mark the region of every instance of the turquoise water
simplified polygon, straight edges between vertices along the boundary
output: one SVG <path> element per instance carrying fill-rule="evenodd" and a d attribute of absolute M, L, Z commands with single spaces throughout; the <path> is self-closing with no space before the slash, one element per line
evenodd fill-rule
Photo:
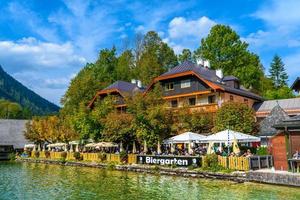
<path fill-rule="evenodd" d="M 227 181 L 188 178 L 167 176 L 161 176 L 137 173 L 114 171 L 92 168 L 76 167 L 52 165 L 25 163 L 18 163 L 0 162 L 0 200 L 13 199 L 77 199 L 103 199 L 107 200 L 114 199 L 124 199 L 128 200 L 135 199 L 143 200 L 150 199 L 176 199 L 180 200 L 187 199 L 216 199 L 220 200 L 229 199 L 283 199 L 287 200 L 291 199 L 300 200 L 300 189 L 298 188 L 249 183 L 244 183 L 240 184 Z"/>

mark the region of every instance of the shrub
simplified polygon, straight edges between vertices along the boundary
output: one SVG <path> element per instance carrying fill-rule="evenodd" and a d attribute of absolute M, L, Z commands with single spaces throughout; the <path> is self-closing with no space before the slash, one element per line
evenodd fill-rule
<path fill-rule="evenodd" d="M 67 155 L 67 152 L 62 152 L 61 155 L 62 158 L 65 159 L 66 159 Z"/>
<path fill-rule="evenodd" d="M 268 148 L 266 147 L 258 147 L 256 151 L 256 154 L 259 155 L 269 155 Z"/>
<path fill-rule="evenodd" d="M 77 161 L 81 160 L 81 156 L 80 152 L 75 152 L 74 151 L 73 156 L 75 159 L 75 160 L 79 160 Z"/>
<path fill-rule="evenodd" d="M 205 170 L 206 170 L 214 172 L 218 171 L 223 170 L 223 167 L 219 165 L 218 160 L 218 156 L 215 154 L 209 154 L 202 158 L 205 160 L 203 160 L 203 164 L 202 168 Z"/>
<path fill-rule="evenodd" d="M 46 158 L 50 158 L 50 151 L 45 151 L 45 156 Z"/>
<path fill-rule="evenodd" d="M 8 159 L 12 161 L 16 159 L 16 154 L 12 152 L 12 154 L 11 152 L 8 156 Z"/>
<path fill-rule="evenodd" d="M 106 154 L 104 153 L 99 153 L 98 155 L 98 159 L 102 162 L 106 160 Z"/>
<path fill-rule="evenodd" d="M 122 163 L 126 163 L 128 158 L 128 156 L 126 152 L 125 151 L 121 151 L 120 154 L 120 159 Z"/>
<path fill-rule="evenodd" d="M 107 169 L 112 170 L 116 168 L 116 163 L 114 162 L 109 162 L 107 166 Z"/>
<path fill-rule="evenodd" d="M 35 151 L 34 153 L 34 157 L 37 158 L 39 158 L 40 152 L 39 151 Z"/>

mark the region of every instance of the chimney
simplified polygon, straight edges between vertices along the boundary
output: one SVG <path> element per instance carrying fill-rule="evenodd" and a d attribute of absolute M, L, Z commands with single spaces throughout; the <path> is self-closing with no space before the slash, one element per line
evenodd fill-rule
<path fill-rule="evenodd" d="M 136 80 L 134 79 L 132 79 L 131 82 L 132 84 L 136 84 Z"/>
<path fill-rule="evenodd" d="M 210 68 L 210 64 L 209 60 L 205 60 L 204 63 L 204 67 L 209 68 Z"/>
<path fill-rule="evenodd" d="M 221 80 L 223 77 L 223 73 L 221 69 L 217 69 L 219 70 L 216 70 L 216 76 L 218 76 Z"/>
<path fill-rule="evenodd" d="M 197 65 L 202 65 L 203 67 L 204 63 L 204 60 L 201 58 L 197 58 L 196 61 Z"/>
<path fill-rule="evenodd" d="M 137 84 L 137 87 L 142 88 L 142 82 L 140 80 L 136 80 Z"/>

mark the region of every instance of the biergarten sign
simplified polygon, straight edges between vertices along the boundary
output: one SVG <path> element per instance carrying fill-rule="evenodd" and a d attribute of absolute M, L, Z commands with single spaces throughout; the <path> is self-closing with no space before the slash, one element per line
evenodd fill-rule
<path fill-rule="evenodd" d="M 140 164 L 159 165 L 173 165 L 185 167 L 193 165 L 194 166 L 200 166 L 201 161 L 201 157 L 190 156 L 184 157 L 186 156 L 161 156 L 143 155 L 138 155 L 137 158 L 137 162 Z"/>

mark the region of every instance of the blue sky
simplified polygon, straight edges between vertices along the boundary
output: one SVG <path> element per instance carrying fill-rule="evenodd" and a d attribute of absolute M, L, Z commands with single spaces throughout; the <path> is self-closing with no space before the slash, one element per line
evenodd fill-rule
<path fill-rule="evenodd" d="M 189 48 L 193 50 L 199 46 L 201 38 L 205 37 L 212 26 L 219 23 L 229 25 L 240 35 L 242 39 L 248 42 L 250 50 L 259 55 L 266 71 L 275 52 L 282 57 L 290 77 L 290 84 L 300 73 L 300 0 L 268 0 L 264 1 L 256 0 L 231 0 L 221 1 L 217 0 L 179 1 L 172 0 L 144 1 L 128 1 L 124 0 L 110 1 L 75 0 L 69 1 L 40 0 L 16 1 L 0 0 L 0 65 L 19 81 L 42 96 L 57 104 L 64 93 L 71 79 L 86 63 L 95 61 L 99 50 L 103 48 L 110 48 L 114 45 L 120 49 L 139 32 L 146 32 L 153 29 L 178 53 L 184 48 Z"/>

